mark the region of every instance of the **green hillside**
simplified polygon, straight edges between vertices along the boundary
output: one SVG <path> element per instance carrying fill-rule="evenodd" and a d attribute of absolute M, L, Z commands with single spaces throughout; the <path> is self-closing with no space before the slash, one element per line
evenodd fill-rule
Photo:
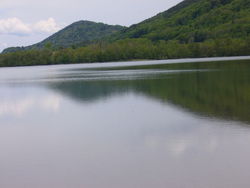
<path fill-rule="evenodd" d="M 185 0 L 176 6 L 151 18 L 127 28 L 119 26 L 107 26 L 107 30 L 101 29 L 104 24 L 92 24 L 88 22 L 83 22 L 92 26 L 89 32 L 86 28 L 83 36 L 78 34 L 78 30 L 73 28 L 74 24 L 52 36 L 46 40 L 33 46 L 14 53 L 7 53 L 0 55 L 0 66 L 11 66 L 43 64 L 78 63 L 93 62 L 98 62 L 119 61 L 139 59 L 161 59 L 184 58 L 209 57 L 222 56 L 235 56 L 250 55 L 250 0 Z"/>
<path fill-rule="evenodd" d="M 80 21 L 72 24 L 63 29 L 44 40 L 43 41 L 28 47 L 20 48 L 22 47 L 13 48 L 9 48 L 3 51 L 6 53 L 7 52 L 11 52 L 20 50 L 39 49 L 46 47 L 61 48 L 65 48 L 75 46 L 81 46 L 89 44 L 94 41 L 99 40 L 106 37 L 111 35 L 125 28 L 125 27 L 117 25 L 114 26 L 101 23 L 97 23 L 88 21 Z"/>
<path fill-rule="evenodd" d="M 156 16 L 138 24 L 134 25 L 115 36 L 114 39 L 135 38 L 146 38 L 153 41 L 162 40 L 177 40 L 182 43 L 202 42 L 210 39 L 231 38 L 241 38 L 248 37 L 250 33 L 250 0 L 186 0 L 165 12 L 161 13 Z"/>

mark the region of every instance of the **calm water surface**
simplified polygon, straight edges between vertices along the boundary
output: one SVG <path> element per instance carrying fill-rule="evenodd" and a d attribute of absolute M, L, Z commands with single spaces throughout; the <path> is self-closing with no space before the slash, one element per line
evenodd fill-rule
<path fill-rule="evenodd" d="M 213 58 L 210 62 L 191 62 L 195 60 L 120 63 L 52 66 L 36 67 L 0 68 L 0 188 L 160 188 L 250 188 L 250 60 L 230 61 L 219 61 Z"/>

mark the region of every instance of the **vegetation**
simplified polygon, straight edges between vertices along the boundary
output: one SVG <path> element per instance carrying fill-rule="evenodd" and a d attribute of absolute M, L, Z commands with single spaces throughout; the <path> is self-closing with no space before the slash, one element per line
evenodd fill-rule
<path fill-rule="evenodd" d="M 228 39 L 212 40 L 201 43 L 195 43 L 181 44 L 176 41 L 165 41 L 153 42 L 147 39 L 126 39 L 110 43 L 102 43 L 94 44 L 76 49 L 70 48 L 53 51 L 49 49 L 21 51 L 3 54 L 0 57 L 0 66 L 13 66 L 40 65 L 59 64 L 78 63 L 97 62 L 120 61 L 139 59 L 156 59 L 179 58 L 190 57 L 188 58 L 201 57 L 225 56 L 248 55 L 250 51 L 250 36 L 247 40 L 239 39 Z"/>
<path fill-rule="evenodd" d="M 43 42 L 27 48 L 14 50 L 8 50 L 17 52 L 11 53 L 7 53 L 0 55 L 0 66 L 38 65 L 49 64 L 95 62 L 118 61 L 137 59 L 164 59 L 173 58 L 196 57 L 230 56 L 245 55 L 250 55 L 250 1 L 242 0 L 184 0 L 183 2 L 165 12 L 159 14 L 141 23 L 132 26 L 128 28 L 123 28 L 119 26 L 107 26 L 107 30 L 100 29 L 105 25 L 99 24 L 98 26 L 90 22 L 88 24 L 93 25 L 92 29 L 80 35 L 77 29 L 74 29 L 74 24 L 43 41 Z"/>
<path fill-rule="evenodd" d="M 186 0 L 175 7 L 141 23 L 132 26 L 113 36 L 114 39 L 135 38 L 146 38 L 153 41 L 164 40 L 176 40 L 182 43 L 187 43 L 202 42 L 209 40 L 231 38 L 244 38 L 249 36 L 250 32 L 250 1 L 242 0 Z"/>
<path fill-rule="evenodd" d="M 74 23 L 54 34 L 43 41 L 39 43 L 32 45 L 33 46 L 23 47 L 9 48 L 3 51 L 4 53 L 18 51 L 26 50 L 37 49 L 47 48 L 55 50 L 55 49 L 62 48 L 73 47 L 73 48 L 86 45 L 106 37 L 124 29 L 125 27 L 117 25 L 114 26 L 101 23 L 97 23 L 88 21 L 80 21 Z"/>

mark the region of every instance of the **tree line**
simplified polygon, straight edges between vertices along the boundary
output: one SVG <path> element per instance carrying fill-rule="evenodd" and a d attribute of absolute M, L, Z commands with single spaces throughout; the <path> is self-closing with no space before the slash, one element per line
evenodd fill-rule
<path fill-rule="evenodd" d="M 32 49 L 34 50 L 21 51 L 10 53 L 5 53 L 0 55 L 0 66 L 18 66 L 41 65 L 59 64 L 78 63 L 104 62 L 138 60 L 158 60 L 163 59 L 186 58 L 214 57 L 219 56 L 229 56 L 250 55 L 250 37 L 243 39 L 237 39 L 227 38 L 214 40 L 210 40 L 200 43 L 181 43 L 175 40 L 169 41 L 160 41 L 154 42 L 148 39 L 126 39 L 117 41 L 112 43 L 100 42 L 88 46 L 76 48 L 54 49 L 50 47 L 38 50 Z"/>

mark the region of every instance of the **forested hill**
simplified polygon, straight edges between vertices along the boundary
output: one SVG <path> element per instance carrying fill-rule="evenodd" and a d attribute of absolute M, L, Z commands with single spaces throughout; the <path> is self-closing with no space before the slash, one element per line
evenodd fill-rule
<path fill-rule="evenodd" d="M 104 38 L 124 29 L 125 27 L 117 25 L 109 25 L 101 23 L 97 23 L 88 21 L 79 21 L 70 25 L 54 34 L 41 42 L 38 43 L 31 46 L 25 47 L 9 48 L 3 51 L 6 53 L 7 52 L 11 52 L 20 50 L 39 49 L 46 47 L 58 48 L 62 48 L 82 46 L 89 44 L 94 41 Z"/>
<path fill-rule="evenodd" d="M 119 26 L 105 26 L 102 24 L 94 24 L 88 22 L 84 22 L 90 29 L 85 29 L 84 34 L 79 35 L 78 29 L 74 29 L 74 24 L 57 33 L 44 41 L 24 50 L 12 53 L 5 53 L 0 55 L 0 66 L 10 66 L 73 63 L 98 62 L 119 61 L 139 59 L 162 59 L 187 58 L 225 56 L 235 56 L 250 55 L 250 0 L 185 0 L 174 7 L 142 22 L 127 28 Z M 54 48 L 58 46 L 62 48 Z M 41 47 L 48 46 L 45 48 Z"/>
<path fill-rule="evenodd" d="M 250 0 L 185 0 L 167 11 L 161 13 L 154 17 L 132 26 L 126 29 L 113 37 L 113 40 L 129 38 L 146 38 L 154 41 L 161 40 L 177 40 L 182 43 L 202 42 L 210 39 L 231 38 L 243 38 L 249 36 L 250 32 Z"/>

